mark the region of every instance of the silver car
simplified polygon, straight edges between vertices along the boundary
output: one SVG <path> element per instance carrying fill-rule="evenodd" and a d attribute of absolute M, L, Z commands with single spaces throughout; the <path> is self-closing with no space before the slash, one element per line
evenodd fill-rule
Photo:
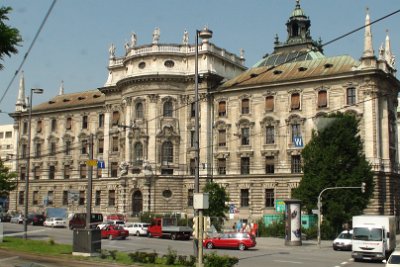
<path fill-rule="evenodd" d="M 149 223 L 138 222 L 134 222 L 132 223 L 128 223 L 123 227 L 127 230 L 128 230 L 130 235 L 132 235 L 141 236 L 139 235 L 145 236 L 147 235 Z"/>
<path fill-rule="evenodd" d="M 353 230 L 343 230 L 333 242 L 333 249 L 336 250 L 352 250 L 352 242 Z"/>

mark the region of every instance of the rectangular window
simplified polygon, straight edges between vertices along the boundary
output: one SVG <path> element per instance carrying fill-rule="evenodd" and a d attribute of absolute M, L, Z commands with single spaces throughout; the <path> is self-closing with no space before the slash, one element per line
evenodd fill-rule
<path fill-rule="evenodd" d="M 192 102 L 191 105 L 191 110 L 190 114 L 191 118 L 194 118 L 196 113 L 195 114 L 195 110 L 196 102 Z"/>
<path fill-rule="evenodd" d="M 118 162 L 111 162 L 111 177 L 112 177 L 116 178 L 118 175 Z"/>
<path fill-rule="evenodd" d="M 63 191 L 62 201 L 62 205 L 65 206 L 69 205 L 68 204 L 68 191 Z"/>
<path fill-rule="evenodd" d="M 291 172 L 294 173 L 301 173 L 301 156 L 299 155 L 292 155 L 291 158 Z"/>
<path fill-rule="evenodd" d="M 356 89 L 354 88 L 348 88 L 347 91 L 347 105 L 352 105 L 356 104 Z"/>
<path fill-rule="evenodd" d="M 41 171 L 40 166 L 34 166 L 33 169 L 33 177 L 35 180 L 39 180 L 41 175 Z"/>
<path fill-rule="evenodd" d="M 119 148 L 118 141 L 118 136 L 113 136 L 112 139 L 112 151 L 114 152 L 118 152 L 118 146 Z"/>
<path fill-rule="evenodd" d="M 100 190 L 96 190 L 95 193 L 95 206 L 100 206 L 101 202 L 101 192 Z"/>
<path fill-rule="evenodd" d="M 195 131 L 190 131 L 190 147 L 191 147 L 193 148 L 195 144 Z"/>
<path fill-rule="evenodd" d="M 223 147 L 227 146 L 226 145 L 226 130 L 219 130 L 218 135 L 218 146 Z"/>
<path fill-rule="evenodd" d="M 27 156 L 27 144 L 23 144 L 22 147 L 21 151 L 21 155 L 22 159 L 25 159 Z"/>
<path fill-rule="evenodd" d="M 88 145 L 88 141 L 86 140 L 82 140 L 81 145 L 81 154 L 83 154 L 83 155 L 88 153 L 88 149 L 87 151 Z"/>
<path fill-rule="evenodd" d="M 85 164 L 80 164 L 80 178 L 83 179 L 87 178 L 87 165 Z"/>
<path fill-rule="evenodd" d="M 0 132 L 0 139 L 3 139 L 4 137 L 4 132 Z"/>
<path fill-rule="evenodd" d="M 20 180 L 25 180 L 26 176 L 26 167 L 21 167 L 20 170 Z"/>
<path fill-rule="evenodd" d="M 49 167 L 49 174 L 48 178 L 50 179 L 54 179 L 55 177 L 55 170 L 56 172 L 55 167 L 56 166 L 52 165 L 50 166 Z"/>
<path fill-rule="evenodd" d="M 85 205 L 85 191 L 79 191 L 79 205 Z"/>
<path fill-rule="evenodd" d="M 57 120 L 56 119 L 52 119 L 51 122 L 51 131 L 54 131 L 52 132 L 56 131 L 57 127 Z"/>
<path fill-rule="evenodd" d="M 39 192 L 37 191 L 33 191 L 33 195 L 32 204 L 34 205 L 38 205 Z"/>
<path fill-rule="evenodd" d="M 99 128 L 102 128 L 104 125 L 104 114 L 99 114 L 98 119 L 98 124 Z"/>
<path fill-rule="evenodd" d="M 12 138 L 12 132 L 10 131 L 6 131 L 5 136 L 6 139 Z"/>
<path fill-rule="evenodd" d="M 218 159 L 218 174 L 223 175 L 227 174 L 226 173 L 226 159 L 224 158 L 220 158 L 222 159 Z"/>
<path fill-rule="evenodd" d="M 327 107 L 327 92 L 323 90 L 318 92 L 318 107 L 321 108 Z"/>
<path fill-rule="evenodd" d="M 98 141 L 98 152 L 99 154 L 103 154 L 104 152 L 104 138 L 99 138 Z"/>
<path fill-rule="evenodd" d="M 115 206 L 115 190 L 109 190 L 108 206 Z"/>
<path fill-rule="evenodd" d="M 218 103 L 218 116 L 221 117 L 225 117 L 226 115 L 226 102 L 224 101 L 222 101 Z"/>
<path fill-rule="evenodd" d="M 36 145 L 36 150 L 35 157 L 37 158 L 41 157 L 41 145 L 42 144 L 38 143 Z"/>
<path fill-rule="evenodd" d="M 249 207 L 249 189 L 241 189 L 240 196 L 240 201 L 241 207 Z"/>
<path fill-rule="evenodd" d="M 65 155 L 70 155 L 71 153 L 71 141 L 66 141 L 65 144 Z"/>
<path fill-rule="evenodd" d="M 96 178 L 102 178 L 102 169 L 101 168 L 97 168 L 96 174 Z"/>
<path fill-rule="evenodd" d="M 119 123 L 120 115 L 118 111 L 114 111 L 112 117 L 112 126 L 117 126 Z"/>
<path fill-rule="evenodd" d="M 274 173 L 274 156 L 266 156 L 265 159 L 265 173 L 268 174 Z"/>
<path fill-rule="evenodd" d="M 19 191 L 18 198 L 18 204 L 20 205 L 24 205 L 24 196 L 25 192 L 23 191 Z"/>
<path fill-rule="evenodd" d="M 300 124 L 291 124 L 292 141 L 293 142 L 295 141 L 293 141 L 295 137 L 300 137 L 301 135 L 301 133 Z"/>
<path fill-rule="evenodd" d="M 267 98 L 266 96 L 265 103 L 265 110 L 268 111 L 273 111 L 274 109 L 274 97 L 272 96 L 268 96 Z"/>
<path fill-rule="evenodd" d="M 293 93 L 291 96 L 291 110 L 299 110 L 300 108 L 300 94 L 298 93 Z"/>
<path fill-rule="evenodd" d="M 66 130 L 71 130 L 72 128 L 72 118 L 67 118 L 66 123 Z"/>
<path fill-rule="evenodd" d="M 162 168 L 161 171 L 161 175 L 173 175 L 173 169 L 169 168 Z"/>
<path fill-rule="evenodd" d="M 42 121 L 40 120 L 38 121 L 37 122 L 37 129 L 36 127 L 37 133 L 41 133 L 42 131 Z"/>
<path fill-rule="evenodd" d="M 56 152 L 56 143 L 54 142 L 53 141 L 50 145 L 50 154 L 51 156 L 55 156 Z"/>
<path fill-rule="evenodd" d="M 241 145 L 249 145 L 250 143 L 250 135 L 249 128 L 242 128 L 241 131 Z"/>
<path fill-rule="evenodd" d="M 70 179 L 71 177 L 71 166 L 69 165 L 64 165 L 64 179 Z"/>
<path fill-rule="evenodd" d="M 242 176 L 244 174 L 250 174 L 250 158 L 248 157 L 242 157 L 241 160 L 241 172 Z"/>
<path fill-rule="evenodd" d="M 53 191 L 48 191 L 47 198 L 47 205 L 53 205 Z"/>
<path fill-rule="evenodd" d="M 275 204 L 274 201 L 275 203 L 274 193 L 274 189 L 265 189 L 265 207 L 268 208 L 273 208 Z"/>
<path fill-rule="evenodd" d="M 192 189 L 188 189 L 188 193 L 187 204 L 188 207 L 193 207 L 193 200 L 194 190 Z"/>
<path fill-rule="evenodd" d="M 243 99 L 242 102 L 242 114 L 247 114 L 251 113 L 249 111 L 249 99 Z"/>
<path fill-rule="evenodd" d="M 24 122 L 23 125 L 23 134 L 27 134 L 28 130 L 28 122 Z"/>
<path fill-rule="evenodd" d="M 195 175 L 196 166 L 195 165 L 195 159 L 190 159 L 190 175 Z"/>
<path fill-rule="evenodd" d="M 86 115 L 82 117 L 82 129 L 87 129 L 88 127 L 88 115 L 87 117 Z"/>
<path fill-rule="evenodd" d="M 274 126 L 266 126 L 266 144 L 274 144 L 274 140 L 275 132 Z"/>

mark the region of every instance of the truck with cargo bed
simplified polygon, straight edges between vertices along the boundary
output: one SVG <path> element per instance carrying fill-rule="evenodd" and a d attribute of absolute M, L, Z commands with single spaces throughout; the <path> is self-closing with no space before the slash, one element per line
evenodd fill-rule
<path fill-rule="evenodd" d="M 151 223 L 148 227 L 148 237 L 165 237 L 173 239 L 171 240 L 180 239 L 190 239 L 190 235 L 191 236 L 193 231 L 191 227 L 187 226 L 178 226 L 176 218 L 154 218 Z"/>

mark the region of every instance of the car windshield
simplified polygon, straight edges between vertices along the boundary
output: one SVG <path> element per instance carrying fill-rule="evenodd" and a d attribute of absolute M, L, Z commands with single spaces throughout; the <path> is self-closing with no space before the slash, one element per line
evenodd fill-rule
<path fill-rule="evenodd" d="M 353 231 L 353 239 L 355 240 L 374 241 L 382 241 L 382 229 L 374 228 L 354 228 Z"/>
<path fill-rule="evenodd" d="M 392 255 L 389 260 L 388 263 L 393 264 L 400 264 L 400 255 Z"/>
<path fill-rule="evenodd" d="M 348 233 L 341 233 L 338 237 L 338 238 L 343 239 L 352 239 L 352 234 Z"/>

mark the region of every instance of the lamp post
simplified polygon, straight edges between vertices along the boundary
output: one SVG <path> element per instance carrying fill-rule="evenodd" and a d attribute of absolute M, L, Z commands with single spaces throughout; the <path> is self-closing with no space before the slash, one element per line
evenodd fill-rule
<path fill-rule="evenodd" d="M 25 196 L 24 217 L 24 239 L 27 239 L 27 229 L 28 209 L 29 186 L 30 159 L 31 155 L 30 156 L 31 138 L 31 128 L 32 106 L 32 101 L 33 93 L 38 94 L 42 94 L 44 90 L 39 88 L 33 88 L 30 90 L 29 107 L 28 125 L 27 156 L 26 169 L 27 173 L 25 179 Z"/>
<path fill-rule="evenodd" d="M 199 142 L 199 101 L 198 82 L 199 84 L 198 77 L 198 48 L 199 44 L 198 43 L 199 37 L 207 41 L 209 39 L 212 37 L 212 31 L 205 27 L 200 31 L 196 29 L 195 44 L 195 134 L 194 138 L 195 152 L 195 172 L 194 193 L 199 193 L 199 159 L 200 155 Z M 200 234 L 196 245 L 196 236 L 194 239 L 195 245 L 194 243 L 195 250 L 197 249 L 198 262 L 198 266 L 203 266 L 203 259 L 202 234 Z M 199 216 L 199 220 L 195 220 L 196 223 L 203 219 L 202 209 L 197 209 L 199 210 L 195 210 L 195 217 Z M 199 222 L 199 225 L 196 225 L 197 233 L 200 233 L 203 229 L 198 228 L 203 224 Z"/>

